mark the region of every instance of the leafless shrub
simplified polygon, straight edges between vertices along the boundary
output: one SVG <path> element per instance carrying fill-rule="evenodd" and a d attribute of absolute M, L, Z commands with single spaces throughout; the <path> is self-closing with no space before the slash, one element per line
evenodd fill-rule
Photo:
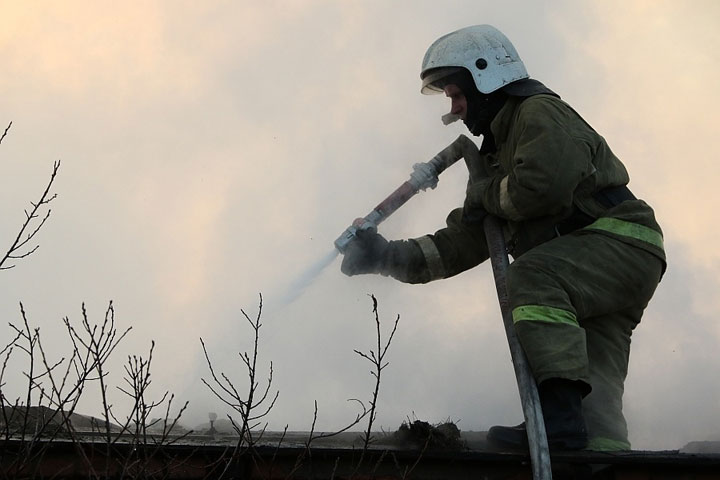
<path fill-rule="evenodd" d="M 0 373 L 0 408 L 2 406 L 3 440 L 7 442 L 11 439 L 19 440 L 21 453 L 13 457 L 11 465 L 19 471 L 41 458 L 50 442 L 60 435 L 73 437 L 73 428 L 70 419 L 77 405 L 88 377 L 93 367 L 87 356 L 83 357 L 77 348 L 73 349 L 70 357 L 52 361 L 44 348 L 39 328 L 31 328 L 24 306 L 20 303 L 22 323 L 18 325 L 10 322 L 9 327 L 15 332 L 15 337 L 2 351 L 6 353 Z M 9 399 L 5 393 L 5 376 L 10 358 L 16 349 L 25 355 L 27 368 L 22 372 L 27 382 L 24 398 Z"/>
<path fill-rule="evenodd" d="M 76 329 L 67 317 L 63 319 L 72 342 L 74 351 L 82 354 L 85 359 L 84 365 L 89 368 L 87 381 L 98 381 L 100 389 L 102 406 L 103 431 L 108 447 L 113 443 L 112 428 L 111 428 L 113 416 L 107 394 L 108 386 L 106 382 L 107 373 L 106 365 L 110 356 L 122 340 L 130 331 L 133 327 L 129 327 L 122 332 L 118 331 L 115 325 L 115 311 L 111 300 L 105 313 L 103 322 L 99 325 L 90 323 L 86 307 L 82 304 L 82 312 L 81 329 Z"/>
<path fill-rule="evenodd" d="M 131 445 L 126 455 L 114 455 L 122 461 L 119 477 L 154 478 L 162 474 L 162 469 L 169 463 L 161 447 L 176 443 L 189 435 L 192 431 L 184 431 L 178 434 L 178 423 L 189 403 L 185 402 L 175 415 L 170 414 L 175 396 L 166 390 L 158 399 L 153 400 L 149 399 L 149 388 L 151 384 L 151 366 L 155 342 L 152 341 L 147 360 L 140 356 L 129 356 L 124 367 L 125 375 L 123 379 L 125 387 L 116 387 L 131 400 L 131 408 L 124 420 L 120 419 L 109 409 L 112 419 L 120 428 L 113 438 L 113 444 Z M 153 418 L 153 413 L 159 409 L 164 409 L 162 416 Z"/>
<path fill-rule="evenodd" d="M 111 474 L 139 478 L 158 478 L 166 474 L 164 467 L 168 459 L 158 459 L 164 452 L 161 447 L 177 442 L 183 435 L 175 435 L 180 418 L 187 406 L 187 401 L 174 416 L 171 412 L 174 396 L 166 392 L 157 399 L 151 401 L 148 391 L 151 381 L 150 369 L 154 347 L 152 343 L 148 358 L 130 356 L 125 367 L 125 387 L 117 387 L 132 400 L 130 412 L 121 419 L 114 412 L 108 396 L 107 364 L 112 354 L 131 329 L 119 330 L 115 324 L 114 309 L 111 301 L 100 324 L 92 324 L 84 304 L 80 324 L 76 327 L 67 317 L 63 320 L 70 345 L 70 355 L 53 361 L 44 347 L 40 329 L 31 327 L 24 308 L 21 303 L 22 324 L 9 324 L 14 333 L 14 339 L 1 350 L 2 364 L 0 371 L 0 406 L 2 410 L 2 443 L 14 442 L 13 454 L 6 454 L 5 448 L 0 448 L 0 475 L 26 475 L 39 465 L 49 446 L 60 436 L 74 444 L 91 477 L 105 477 Z M 9 399 L 5 393 L 6 385 L 5 376 L 10 359 L 14 352 L 21 352 L 25 357 L 26 368 L 23 373 L 27 381 L 24 398 Z M 78 429 L 74 422 L 83 417 L 74 414 L 82 394 L 95 382 L 99 385 L 102 407 L 100 420 L 90 418 L 90 424 Z M 95 433 L 102 434 L 105 464 L 99 467 L 87 454 L 88 439 L 92 442 Z M 165 411 L 160 418 L 152 420 L 151 415 L 157 408 Z"/>
<path fill-rule="evenodd" d="M 203 377 L 202 381 L 214 395 L 240 417 L 235 419 L 231 414 L 227 415 L 239 438 L 231 457 L 220 476 L 221 479 L 228 471 L 231 466 L 241 456 L 250 449 L 261 439 L 267 425 L 266 422 L 256 437 L 254 432 L 262 423 L 273 407 L 279 395 L 279 390 L 271 395 L 273 376 L 273 365 L 270 361 L 269 372 L 265 387 L 261 389 L 258 377 L 258 356 L 263 300 L 260 294 L 258 311 L 253 320 L 244 310 L 240 311 L 251 327 L 253 334 L 253 344 L 251 353 L 243 352 L 238 354 L 245 368 L 245 374 L 247 378 L 247 386 L 244 393 L 240 393 L 234 382 L 223 372 L 216 372 L 204 341 L 200 339 L 211 377 L 210 382 Z"/>
<path fill-rule="evenodd" d="M 67 317 L 63 320 L 70 345 L 67 355 L 54 359 L 46 349 L 38 327 L 31 327 L 24 306 L 20 303 L 21 323 L 9 323 L 13 338 L 0 349 L 0 470 L 0 476 L 22 472 L 25 476 L 43 457 L 49 445 L 60 436 L 78 446 L 78 453 L 85 461 L 92 475 L 97 475 L 81 444 L 88 433 L 101 433 L 104 438 L 106 463 L 104 473 L 110 472 L 110 457 L 119 458 L 112 448 L 115 443 L 162 446 L 178 441 L 178 421 L 189 403 L 184 404 L 174 416 L 170 414 L 174 398 L 167 391 L 158 399 L 150 400 L 148 394 L 153 343 L 147 360 L 140 357 L 129 357 L 125 368 L 127 388 L 118 387 L 131 398 L 132 409 L 123 421 L 118 421 L 108 397 L 107 364 L 111 355 L 131 328 L 121 331 L 115 326 L 114 309 L 111 302 L 100 324 L 91 323 L 83 303 L 81 324 L 75 327 Z M 31 208 L 25 210 L 25 218 L 5 254 L 0 253 L 0 270 L 13 269 L 18 261 L 31 255 L 39 248 L 34 239 L 51 215 L 50 203 L 58 196 L 51 192 L 60 166 L 59 160 L 54 163 L 49 180 L 38 201 L 30 202 Z M 92 419 L 91 431 L 78 432 L 74 423 L 76 407 L 84 392 L 94 381 L 99 385 L 102 404 L 101 420 Z M 22 373 L 27 383 L 19 389 L 24 393 L 14 399 L 8 396 L 7 376 L 11 358 L 19 356 L 24 368 Z M 125 449 L 131 452 L 120 466 L 121 477 L 132 469 L 141 472 L 151 459 L 138 457 L 139 448 Z M 0 145 L 5 140 L 12 125 L 11 121 L 0 136 Z M 150 413 L 164 407 L 164 415 L 153 420 Z M 4 446 L 13 442 L 13 453 L 9 454 Z"/>
<path fill-rule="evenodd" d="M 355 399 L 351 399 L 348 401 L 357 402 L 360 406 L 361 410 L 352 421 L 338 430 L 330 432 L 315 432 L 318 415 L 318 407 L 317 400 L 314 401 L 314 410 L 312 423 L 308 438 L 305 442 L 305 447 L 301 453 L 297 456 L 294 466 L 287 475 L 286 478 L 290 479 L 308 460 L 312 458 L 312 445 L 315 441 L 336 436 L 348 431 L 359 424 L 367 416 L 369 412 L 365 405 L 361 400 Z M 335 467 L 337 469 L 337 461 Z"/>
<path fill-rule="evenodd" d="M 173 417 L 170 412 L 175 396 L 166 390 L 159 399 L 153 400 L 148 399 L 148 392 L 151 382 L 151 366 L 155 342 L 152 341 L 147 360 L 140 356 L 128 356 L 128 360 L 124 368 L 126 375 L 123 379 L 127 387 L 116 387 L 131 399 L 132 403 L 131 411 L 124 422 L 119 422 L 117 418 L 113 417 L 116 422 L 126 427 L 132 427 L 131 433 L 134 444 L 170 444 L 175 443 L 188 435 L 191 431 L 186 431 L 171 438 L 171 433 L 177 430 L 179 420 L 189 404 L 187 400 Z M 153 412 L 164 405 L 165 411 L 162 417 L 153 417 Z"/>
<path fill-rule="evenodd" d="M 244 367 L 247 386 L 243 393 L 236 387 L 236 383 L 223 372 L 216 371 L 205 343 L 201 338 L 201 343 L 210 374 L 210 380 L 201 379 L 211 392 L 240 417 L 228 416 L 239 438 L 234 450 L 224 466 L 219 478 L 232 473 L 232 465 L 239 465 L 239 458 L 250 452 L 254 461 L 262 461 L 253 454 L 253 449 L 261 439 L 267 424 L 262 425 L 264 417 L 268 416 L 278 397 L 279 391 L 271 395 L 273 372 L 273 366 L 270 362 L 268 379 L 262 389 L 258 380 L 257 361 L 259 345 L 263 300 L 260 294 L 259 308 L 256 316 L 252 319 L 244 310 L 240 311 L 251 327 L 253 334 L 253 342 L 252 351 L 239 354 Z M 366 353 L 355 349 L 357 354 L 371 362 L 373 366 L 372 376 L 375 380 L 368 408 L 360 399 L 349 399 L 360 406 L 360 410 L 352 421 L 340 429 L 330 432 L 315 432 L 318 415 L 318 402 L 314 401 L 314 410 L 311 428 L 302 453 L 297 457 L 294 466 L 287 474 L 287 478 L 292 478 L 312 458 L 312 444 L 318 440 L 332 437 L 348 431 L 368 418 L 367 425 L 362 435 L 363 447 L 361 456 L 356 468 L 360 468 L 365 454 L 372 442 L 372 431 L 376 414 L 382 371 L 389 365 L 385 359 L 390 345 L 398 326 L 399 315 L 395 321 L 389 337 L 383 342 L 377 299 L 371 294 L 376 331 L 377 347 Z M 285 436 L 284 434 L 276 446 L 280 448 Z"/>
<path fill-rule="evenodd" d="M 115 321 L 115 310 L 111 301 L 101 321 L 93 324 L 83 303 L 80 322 L 72 322 L 67 316 L 62 320 L 70 347 L 67 355 L 55 359 L 45 347 L 38 327 L 32 327 L 24 306 L 20 304 L 22 322 L 10 325 L 14 337 L 0 351 L 0 400 L 2 427 L 0 441 L 0 476 L 35 476 L 49 445 L 59 437 L 71 441 L 91 478 L 114 476 L 121 478 L 162 478 L 168 475 L 170 465 L 176 466 L 183 460 L 169 456 L 161 447 L 170 445 L 184 437 L 175 434 L 178 423 L 188 404 L 183 404 L 175 414 L 171 413 L 174 397 L 167 391 L 156 396 L 150 394 L 152 380 L 151 369 L 155 345 L 152 341 L 147 357 L 128 356 L 124 369 L 123 384 L 116 388 L 131 401 L 127 415 L 117 415 L 110 399 L 108 361 L 132 328 L 119 329 Z M 239 354 L 247 387 L 239 390 L 229 376 L 215 370 L 205 343 L 201 341 L 211 378 L 202 380 L 214 395 L 223 401 L 236 415 L 227 415 L 239 437 L 231 453 L 206 467 L 212 478 L 237 477 L 247 462 L 261 462 L 266 467 L 275 460 L 257 454 L 256 448 L 267 427 L 266 419 L 278 399 L 279 391 L 273 389 L 273 365 L 271 361 L 265 383 L 260 380 L 258 360 L 263 299 L 260 295 L 258 312 L 253 318 L 241 310 L 253 333 L 251 351 Z M 372 363 L 374 386 L 368 404 L 358 399 L 349 399 L 360 406 L 360 412 L 344 427 L 334 432 L 316 432 L 319 404 L 315 400 L 312 425 L 304 448 L 286 474 L 290 479 L 302 469 L 312 471 L 313 442 L 346 432 L 367 420 L 362 436 L 362 449 L 359 459 L 348 465 L 340 465 L 339 456 L 334 467 L 354 476 L 360 471 L 373 442 L 373 428 L 376 417 L 382 372 L 388 365 L 386 357 L 400 320 L 397 316 L 387 339 L 383 339 L 377 299 L 371 294 L 377 344 L 367 351 L 355 350 L 356 354 Z M 92 419 L 90 431 L 77 428 L 75 411 L 82 396 L 93 384 L 98 386 L 102 405 L 100 419 Z M 6 373 L 12 355 L 22 355 L 26 366 L 23 372 L 26 383 L 23 396 L 13 399 L 6 395 Z M 21 447 L 8 454 L 2 444 L 11 441 L 20 442 Z M 87 442 L 90 433 L 102 436 L 102 442 Z M 384 454 L 376 458 L 375 470 L 385 458 Z M 96 452 L 102 451 L 100 465 L 92 452 Z M 285 436 L 284 432 L 274 453 L 280 450 Z M 161 411 L 160 418 L 153 418 L 156 411 Z"/>
<path fill-rule="evenodd" d="M 312 452 L 311 446 L 314 441 L 339 435 L 360 424 L 367 417 L 367 424 L 361 437 L 363 444 L 359 459 L 352 470 L 350 477 L 354 477 L 362 467 L 369 448 L 373 441 L 372 430 L 376 416 L 381 380 L 381 372 L 390 364 L 384 361 L 400 320 L 399 314 L 396 318 L 389 336 L 384 344 L 382 340 L 381 323 L 378 310 L 378 302 L 375 296 L 371 294 L 376 335 L 376 350 L 370 349 L 368 353 L 355 349 L 354 352 L 363 358 L 371 362 L 373 366 L 371 373 L 374 379 L 374 387 L 369 402 L 369 409 L 360 399 L 352 399 L 348 401 L 357 402 L 361 409 L 354 420 L 341 429 L 327 433 L 315 433 L 315 428 L 318 412 L 317 400 L 315 403 L 313 420 L 308 439 L 305 444 L 305 449 L 297 458 L 294 467 L 288 475 L 288 479 L 301 468 L 306 460 L 311 458 Z M 378 462 L 382 461 L 382 454 Z M 338 468 L 337 462 L 334 469 Z"/>

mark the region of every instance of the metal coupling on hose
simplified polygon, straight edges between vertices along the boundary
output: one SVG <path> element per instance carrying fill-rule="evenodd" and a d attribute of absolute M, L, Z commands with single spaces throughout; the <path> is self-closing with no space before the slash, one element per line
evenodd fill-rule
<path fill-rule="evenodd" d="M 409 183 L 413 186 L 415 190 L 426 190 L 427 188 L 434 189 L 438 183 L 438 172 L 436 166 L 431 162 L 417 163 L 413 165 L 413 172 L 411 173 Z"/>
<path fill-rule="evenodd" d="M 366 218 L 365 218 L 363 223 L 356 225 L 354 224 L 350 226 L 335 240 L 334 245 L 339 252 L 344 254 L 347 247 L 357 236 L 357 232 L 363 230 L 368 230 L 377 231 L 377 225 Z"/>

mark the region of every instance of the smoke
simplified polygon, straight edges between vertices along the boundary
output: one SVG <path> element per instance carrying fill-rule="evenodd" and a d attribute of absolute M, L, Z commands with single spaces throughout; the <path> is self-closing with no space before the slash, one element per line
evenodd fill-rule
<path fill-rule="evenodd" d="M 53 159 L 63 158 L 53 216 L 40 235 L 41 250 L 0 277 L 0 317 L 17 322 L 19 299 L 46 336 L 61 340 L 63 316 L 76 320 L 81 303 L 87 301 L 93 319 L 99 318 L 111 298 L 122 326 L 134 326 L 112 371 L 121 382 L 123 355 L 146 353 L 150 339 L 156 340 L 155 386 L 162 391 L 169 385 L 203 414 L 223 411 L 197 383 L 207 373 L 197 337 L 205 338 L 220 369 L 242 371 L 237 354 L 251 348 L 240 308 L 253 313 L 260 290 L 269 309 L 261 339 L 263 366 L 273 359 L 280 396 L 271 428 L 310 426 L 314 399 L 319 399 L 324 429 L 342 425 L 349 415 L 345 399 L 362 396 L 372 380 L 351 350 L 369 345 L 373 325 L 366 293 L 375 293 L 387 320 L 402 315 L 382 389 L 378 424 L 393 427 L 413 411 L 431 421 L 461 418 L 463 430 L 517 421 L 521 413 L 488 265 L 444 281 L 412 286 L 373 276 L 346 277 L 332 267 L 337 252 L 325 253 L 348 222 L 405 181 L 411 163 L 425 161 L 465 130 L 459 122 L 442 128 L 437 119 L 449 109 L 444 96 L 420 97 L 418 70 L 425 49 L 438 36 L 471 23 L 493 23 L 511 37 L 532 74 L 565 97 L 608 141 L 631 172 L 633 190 L 656 208 L 667 239 L 683 239 L 683 247 L 669 252 L 670 269 L 634 338 L 626 408 L 635 446 L 669 447 L 713 435 L 720 394 L 712 381 L 718 375 L 717 269 L 694 268 L 719 257 L 714 246 L 717 166 L 705 140 L 717 137 L 717 121 L 706 114 L 718 110 L 718 92 L 701 84 L 718 71 L 717 2 L 560 2 L 556 3 L 465 1 L 439 12 L 435 1 L 373 2 L 302 2 L 279 13 L 259 2 L 181 2 L 178 6 L 90 8 L 83 1 L 32 9 L 19 2 L 4 7 L 0 21 L 5 74 L 0 78 L 2 125 L 15 121 L 0 149 L 0 228 L 4 247 L 26 203 L 45 182 Z M 455 166 L 431 194 L 418 195 L 381 229 L 387 239 L 415 237 L 442 228 L 446 213 L 462 204 L 467 174 Z M 88 402 L 81 413 L 96 414 L 97 403 Z M 679 38 L 696 39 L 690 49 Z"/>

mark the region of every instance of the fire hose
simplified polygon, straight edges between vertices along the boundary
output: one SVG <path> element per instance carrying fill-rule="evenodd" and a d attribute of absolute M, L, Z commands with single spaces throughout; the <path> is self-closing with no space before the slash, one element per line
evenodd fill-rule
<path fill-rule="evenodd" d="M 546 480 L 552 478 L 549 452 L 543 417 L 536 384 L 530 370 L 528 362 L 514 328 L 507 290 L 506 277 L 509 262 L 502 228 L 498 219 L 491 215 L 486 215 L 483 224 L 499 302 L 521 401 L 526 427 L 534 480 Z M 438 182 L 439 174 L 462 158 L 472 162 L 479 159 L 479 152 L 474 142 L 464 135 L 460 135 L 456 140 L 440 152 L 428 162 L 414 165 L 411 177 L 386 198 L 359 222 L 355 222 L 342 233 L 334 242 L 336 249 L 342 253 L 355 238 L 359 230 L 375 228 L 421 190 L 434 189 Z"/>

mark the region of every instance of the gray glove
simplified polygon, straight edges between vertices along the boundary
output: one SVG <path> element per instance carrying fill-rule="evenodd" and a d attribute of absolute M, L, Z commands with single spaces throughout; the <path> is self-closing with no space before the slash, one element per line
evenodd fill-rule
<path fill-rule="evenodd" d="M 373 229 L 357 230 L 355 239 L 349 243 L 344 253 L 344 257 L 341 266 L 341 272 L 349 276 L 364 274 L 379 273 L 384 262 L 389 249 L 389 242 Z"/>

